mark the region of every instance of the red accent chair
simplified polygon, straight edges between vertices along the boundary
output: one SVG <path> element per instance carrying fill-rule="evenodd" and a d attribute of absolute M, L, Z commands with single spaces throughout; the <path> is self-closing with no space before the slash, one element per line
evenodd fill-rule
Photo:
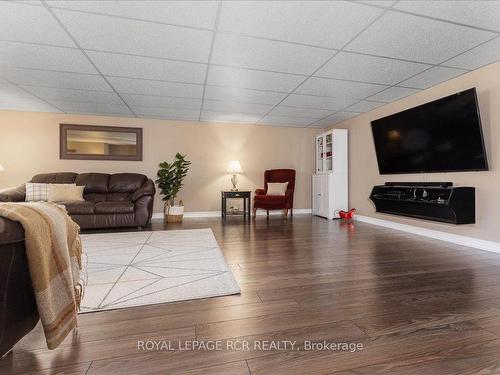
<path fill-rule="evenodd" d="M 293 198 L 295 183 L 295 170 L 291 169 L 274 169 L 264 171 L 264 189 L 259 189 L 255 190 L 253 213 L 255 217 L 257 209 L 262 209 L 267 210 L 267 214 L 269 215 L 269 210 L 283 210 L 284 215 L 287 216 L 289 210 L 292 215 L 293 203 Z M 267 195 L 267 183 L 283 183 L 288 182 L 287 189 L 284 196 L 278 195 Z"/>

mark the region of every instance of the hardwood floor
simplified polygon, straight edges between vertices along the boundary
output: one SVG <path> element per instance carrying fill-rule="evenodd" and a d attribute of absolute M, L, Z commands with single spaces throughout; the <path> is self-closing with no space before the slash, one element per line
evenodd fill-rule
<path fill-rule="evenodd" d="M 359 222 L 350 224 L 301 215 L 285 221 L 280 216 L 260 217 L 249 224 L 243 224 L 240 218 L 230 218 L 224 223 L 217 219 L 188 219 L 182 224 L 153 223 L 148 230 L 211 228 L 242 290 L 242 295 L 85 314 L 81 315 L 78 333 L 69 338 L 56 350 L 47 351 L 40 325 L 22 340 L 0 363 L 1 374 L 213 374 L 496 374 L 500 374 L 500 255 L 437 241 Z M 137 350 L 138 340 L 169 340 L 178 346 L 188 340 L 220 340 L 225 344 L 237 340 L 248 340 L 250 350 L 148 351 Z M 306 341 L 323 342 L 363 344 L 360 351 L 305 350 Z M 260 350 L 252 345 L 260 340 L 283 340 L 298 341 L 294 350 Z"/>

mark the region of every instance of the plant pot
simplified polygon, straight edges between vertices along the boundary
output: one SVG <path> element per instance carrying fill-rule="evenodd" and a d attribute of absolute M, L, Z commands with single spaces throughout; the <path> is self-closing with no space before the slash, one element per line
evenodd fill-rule
<path fill-rule="evenodd" d="M 171 206 L 170 204 L 165 204 L 165 210 L 164 221 L 169 223 L 182 222 L 183 217 L 184 207 L 183 205 L 175 205 Z"/>

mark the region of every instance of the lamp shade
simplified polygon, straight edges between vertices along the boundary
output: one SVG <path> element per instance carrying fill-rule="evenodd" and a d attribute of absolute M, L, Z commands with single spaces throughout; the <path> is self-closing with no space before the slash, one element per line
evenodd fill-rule
<path fill-rule="evenodd" d="M 233 161 L 230 161 L 229 166 L 227 172 L 230 173 L 241 173 L 243 172 L 239 161 L 237 160 Z"/>
<path fill-rule="evenodd" d="M 0 172 L 3 172 L 4 170 L 3 166 L 0 164 Z"/>

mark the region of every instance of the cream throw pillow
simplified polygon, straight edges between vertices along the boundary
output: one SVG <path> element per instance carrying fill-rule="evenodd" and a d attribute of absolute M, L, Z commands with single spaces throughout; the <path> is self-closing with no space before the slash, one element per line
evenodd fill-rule
<path fill-rule="evenodd" d="M 33 183 L 29 182 L 25 184 L 26 191 L 25 200 L 27 202 L 48 201 L 49 189 L 49 183 Z M 77 184 L 56 184 L 59 185 L 67 185 L 74 186 Z"/>
<path fill-rule="evenodd" d="M 286 189 L 287 191 L 288 182 L 284 182 L 286 183 L 267 183 L 267 195 L 278 195 L 282 196 L 285 195 Z"/>
<path fill-rule="evenodd" d="M 83 201 L 83 193 L 85 186 L 68 185 L 54 184 L 49 184 L 48 201 L 52 202 L 75 201 Z"/>

